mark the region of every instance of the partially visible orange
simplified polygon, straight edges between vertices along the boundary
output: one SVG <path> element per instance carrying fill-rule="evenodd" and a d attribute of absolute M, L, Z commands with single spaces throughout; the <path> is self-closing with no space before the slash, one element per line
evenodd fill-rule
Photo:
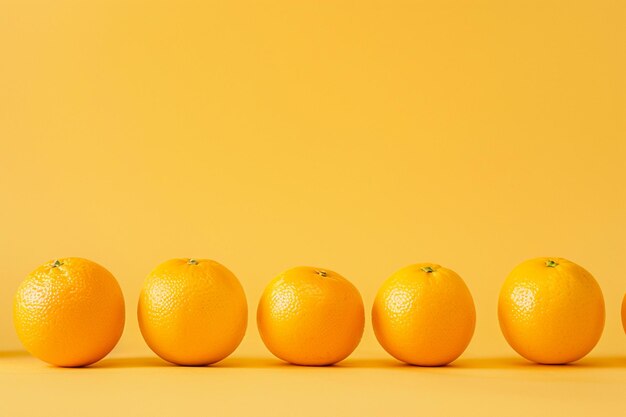
<path fill-rule="evenodd" d="M 589 353 L 597 343 L 603 331 L 605 319 L 605 307 L 602 292 L 597 282 L 591 274 L 581 266 L 562 258 L 536 258 L 524 262 L 514 268 L 505 281 L 500 293 L 498 311 L 500 326 L 506 339 L 513 349 L 528 360 L 545 364 L 562 364 L 579 360 Z"/>
<path fill-rule="evenodd" d="M 154 269 L 145 280 L 138 304 L 138 319 L 141 332 L 148 346 L 159 356 L 165 360 L 178 365 L 208 365 L 224 359 L 234 351 L 243 339 L 247 325 L 247 303 L 244 291 L 240 283 L 233 273 L 220 263 L 205 259 L 172 259 L 161 264 Z"/>
<path fill-rule="evenodd" d="M 626 333 L 626 293 L 623 299 L 621 313 L 622 318 L 622 322 L 625 333 Z"/>
<path fill-rule="evenodd" d="M 372 310 L 372 322 L 376 337 L 385 350 L 397 359 L 410 364 L 424 366 L 439 366 L 447 364 L 458 358 L 467 347 L 473 335 L 476 317 L 472 295 L 462 278 L 452 270 L 430 263 L 421 263 L 402 268 L 385 281 L 377 293 Z"/>
<path fill-rule="evenodd" d="M 22 283 L 15 294 L 13 313 L 15 327 L 19 338 L 27 350 L 34 356 L 53 365 L 68 367 L 85 366 L 96 362 L 108 354 L 118 342 L 123 331 L 125 319 L 124 299 L 119 284 L 110 272 L 96 263 L 82 258 L 60 258 L 37 267 Z"/>
<path fill-rule="evenodd" d="M 278 276 L 268 284 L 258 305 L 257 316 L 258 329 L 264 343 L 273 354 L 284 361 L 300 365 L 328 365 L 336 363 L 348 357 L 359 344 L 364 330 L 364 306 L 360 294 L 354 285 L 337 273 L 327 269 L 308 267 L 297 267 L 288 270 Z"/>

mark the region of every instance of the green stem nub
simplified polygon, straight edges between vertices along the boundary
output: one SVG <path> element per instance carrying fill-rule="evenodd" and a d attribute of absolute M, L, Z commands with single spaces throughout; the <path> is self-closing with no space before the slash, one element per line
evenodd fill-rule
<path fill-rule="evenodd" d="M 190 258 L 192 259 L 189 259 L 187 263 L 190 265 L 198 265 L 198 261 L 196 259 Z"/>
<path fill-rule="evenodd" d="M 421 270 L 427 273 L 431 273 L 435 271 L 432 267 L 428 266 L 425 266 L 420 268 Z"/>
<path fill-rule="evenodd" d="M 54 268 L 58 267 L 64 264 L 58 260 L 55 260 L 52 265 L 51 267 Z"/>
<path fill-rule="evenodd" d="M 316 273 L 322 277 L 327 277 L 327 275 L 328 275 L 326 271 L 320 270 L 316 270 Z"/>
<path fill-rule="evenodd" d="M 547 260 L 545 264 L 546 264 L 547 267 L 549 267 L 553 268 L 559 265 L 556 261 L 552 260 Z"/>

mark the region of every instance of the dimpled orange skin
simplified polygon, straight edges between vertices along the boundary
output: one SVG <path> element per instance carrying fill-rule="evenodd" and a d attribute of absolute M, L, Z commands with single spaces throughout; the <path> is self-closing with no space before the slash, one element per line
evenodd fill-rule
<path fill-rule="evenodd" d="M 258 328 L 263 341 L 269 350 L 277 357 L 287 362 L 298 365 L 320 366 L 334 364 L 348 357 L 359 344 L 364 330 L 364 307 L 360 293 L 354 285 L 337 273 L 324 268 L 296 267 L 286 271 L 278 276 L 268 284 L 259 302 L 257 313 Z"/>
<path fill-rule="evenodd" d="M 421 263 L 402 268 L 386 280 L 378 291 L 372 310 L 372 322 L 376 337 L 384 349 L 395 358 L 409 364 L 423 366 L 441 366 L 450 363 L 459 357 L 467 347 L 474 333 L 476 317 L 473 299 L 469 290 L 464 281 L 452 270 L 430 263 Z"/>
<path fill-rule="evenodd" d="M 247 303 L 244 291 L 240 283 L 233 273 L 224 266 L 215 261 L 204 259 L 172 259 L 161 264 L 154 269 L 145 280 L 138 304 L 138 319 L 141 332 L 147 344 L 158 356 L 167 361 L 178 365 L 197 366 L 212 364 L 226 358 L 237 348 L 244 336 L 247 325 Z"/>
<path fill-rule="evenodd" d="M 49 262 L 35 269 L 22 283 L 18 289 L 14 299 L 14 324 L 19 338 L 27 350 L 34 356 L 53 365 L 64 367 L 87 366 L 100 360 L 112 350 L 119 340 L 123 331 L 125 319 L 124 299 L 119 284 L 110 272 L 96 263 L 82 258 L 62 258 Z"/>
<path fill-rule="evenodd" d="M 589 272 L 577 264 L 562 258 L 546 258 L 529 259 L 514 268 L 505 281 L 500 293 L 498 311 L 500 326 L 504 336 L 513 349 L 525 358 L 531 361 L 544 364 L 564 364 L 581 359 L 591 351 L 601 337 L 605 320 L 605 307 L 602 292 L 597 282 Z"/>

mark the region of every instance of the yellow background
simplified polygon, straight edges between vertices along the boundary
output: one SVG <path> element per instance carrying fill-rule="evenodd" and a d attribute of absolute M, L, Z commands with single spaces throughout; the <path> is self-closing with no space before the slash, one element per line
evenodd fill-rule
<path fill-rule="evenodd" d="M 95 385 L 120 400 L 96 411 L 108 416 L 116 406 L 134 416 L 143 411 L 134 403 L 177 392 L 166 406 L 147 406 L 151 413 L 174 413 L 177 406 L 201 413 L 217 406 L 222 414 L 281 414 L 302 407 L 301 413 L 373 414 L 456 411 L 484 414 L 492 402 L 512 414 L 548 408 L 580 414 L 605 406 L 605 414 L 624 412 L 626 339 L 618 315 L 626 285 L 626 162 L 626 4 L 616 1 L 230 1 L 69 1 L 0 0 L 0 351 L 0 381 L 16 388 L 2 407 L 13 416 L 29 413 L 17 405 L 30 389 L 44 391 L 63 411 L 73 390 L 84 393 L 78 403 L 88 405 Z M 387 276 L 410 262 L 437 262 L 457 271 L 469 285 L 477 306 L 476 336 L 456 368 L 427 370 L 395 366 L 376 342 L 368 319 L 362 344 L 344 367 L 319 370 L 282 367 L 266 351 L 256 330 L 254 314 L 263 285 L 284 269 L 302 264 L 329 268 L 343 274 L 360 289 L 369 312 L 376 289 Z M 127 328 L 112 356 L 101 368 L 76 371 L 51 369 L 22 355 L 11 322 L 11 298 L 20 281 L 38 264 L 62 256 L 82 256 L 103 264 L 119 279 L 127 301 Z M 237 369 L 200 370 L 159 367 L 139 334 L 134 310 L 143 278 L 162 260 L 189 256 L 215 259 L 229 267 L 243 283 L 251 307 L 248 334 L 230 361 Z M 605 294 L 607 317 L 604 336 L 583 368 L 526 368 L 515 357 L 499 332 L 496 313 L 497 294 L 504 278 L 517 263 L 535 256 L 563 256 L 583 265 L 595 275 Z M 222 401 L 199 401 L 212 390 Z M 561 395 L 568 395 L 570 408 L 563 408 Z M 125 383 L 141 390 L 134 398 Z"/>

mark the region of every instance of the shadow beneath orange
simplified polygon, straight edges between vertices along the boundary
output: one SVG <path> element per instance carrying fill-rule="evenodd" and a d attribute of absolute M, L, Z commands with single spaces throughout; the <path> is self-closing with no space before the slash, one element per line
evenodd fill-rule
<path fill-rule="evenodd" d="M 5 358 L 11 358 L 26 357 L 30 356 L 28 352 L 24 351 L 16 350 L 14 351 L 0 351 L 0 359 Z"/>
<path fill-rule="evenodd" d="M 154 368 L 175 367 L 176 365 L 171 364 L 157 357 L 132 357 L 128 358 L 116 358 L 104 359 L 85 368 L 89 369 L 114 368 Z M 74 368 L 78 370 L 82 368 Z"/>
<path fill-rule="evenodd" d="M 626 368 L 626 356 L 621 357 L 617 356 L 613 357 L 588 357 L 573 363 L 556 365 L 540 364 L 528 361 L 520 357 L 486 358 L 476 358 L 460 359 L 449 365 L 442 368 L 459 369 L 507 369 L 520 368 L 531 369 L 533 368 L 547 370 L 566 370 L 577 369 L 600 368 Z"/>
<path fill-rule="evenodd" d="M 241 368 L 256 369 L 279 368 L 289 368 L 290 364 L 284 362 L 277 359 L 267 358 L 238 357 L 237 357 L 231 357 L 217 363 L 206 366 L 212 368 Z"/>
<path fill-rule="evenodd" d="M 278 359 L 268 358 L 240 357 L 235 357 L 227 358 L 217 363 L 204 366 L 180 366 L 172 364 L 157 357 L 133 357 L 131 358 L 116 358 L 104 359 L 97 363 L 87 367 L 87 369 L 126 368 L 189 368 L 193 369 L 212 368 L 222 369 L 229 368 L 262 369 L 314 369 L 379 368 L 411 368 L 411 366 L 402 363 L 391 359 L 348 359 L 334 365 L 326 366 L 307 366 L 295 365 L 287 363 Z M 68 368 L 71 369 L 82 369 L 80 368 Z"/>
<path fill-rule="evenodd" d="M 89 369 L 110 368 L 171 368 L 192 369 L 215 368 L 266 368 L 289 367 L 289 364 L 276 360 L 260 358 L 228 358 L 215 364 L 198 366 L 185 366 L 173 364 L 155 356 L 156 357 L 141 357 L 119 358 L 104 359 L 101 361 L 88 367 Z"/>
<path fill-rule="evenodd" d="M 570 365 L 571 366 L 579 368 L 626 368 L 626 355 L 624 356 L 600 357 L 591 357 L 585 358 L 578 362 L 576 362 Z"/>
<path fill-rule="evenodd" d="M 407 365 L 392 359 L 347 359 L 334 365 L 318 366 L 297 365 L 288 363 L 278 359 L 266 358 L 230 358 L 208 367 L 229 368 L 267 368 L 298 369 L 344 369 L 391 368 L 411 367 Z"/>
<path fill-rule="evenodd" d="M 626 356 L 596 357 L 589 357 L 574 363 L 562 365 L 547 365 L 532 363 L 520 357 L 478 358 L 462 358 L 446 366 L 428 367 L 409 365 L 393 359 L 377 358 L 363 358 L 347 359 L 337 364 L 329 366 L 302 366 L 290 364 L 274 358 L 236 357 L 232 357 L 211 365 L 203 366 L 182 366 L 174 365 L 155 356 L 147 357 L 110 358 L 84 368 L 61 368 L 65 369 L 102 369 L 125 368 L 142 368 L 221 369 L 290 369 L 295 370 L 318 369 L 387 369 L 413 371 L 427 370 L 441 372 L 466 369 L 537 369 L 556 371 L 560 370 L 610 368 L 626 368 Z M 5 351 L 0 353 L 0 359 L 9 358 L 28 357 L 29 353 L 22 351 Z"/>
<path fill-rule="evenodd" d="M 339 363 L 330 367 L 333 368 L 391 368 L 395 369 L 408 368 L 412 368 L 413 366 L 400 362 L 394 359 L 349 359 L 349 358 Z"/>
<path fill-rule="evenodd" d="M 506 369 L 517 368 L 540 367 L 547 366 L 545 365 L 539 365 L 528 361 L 520 357 L 502 357 L 498 358 L 466 358 L 468 359 L 461 358 L 449 365 L 443 367 L 441 368 L 460 369 Z"/>

